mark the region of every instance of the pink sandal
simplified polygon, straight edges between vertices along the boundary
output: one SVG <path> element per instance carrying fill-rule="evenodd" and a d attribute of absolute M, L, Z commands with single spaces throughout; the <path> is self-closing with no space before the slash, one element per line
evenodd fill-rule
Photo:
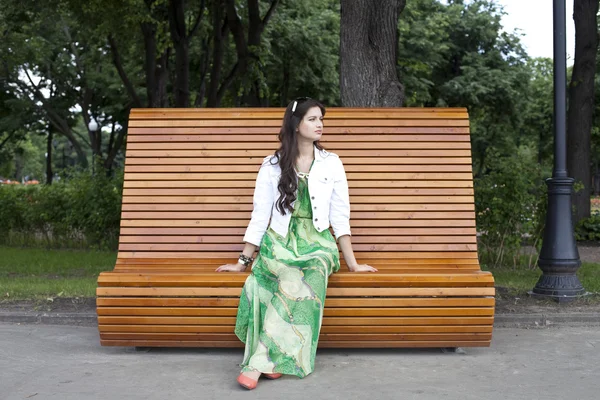
<path fill-rule="evenodd" d="M 268 379 L 274 380 L 279 378 L 283 375 L 280 373 L 275 373 L 271 374 L 263 373 L 263 376 Z"/>
<path fill-rule="evenodd" d="M 249 390 L 255 389 L 257 387 L 258 381 L 251 378 L 245 375 L 241 374 L 237 377 L 237 382 L 243 387 Z"/>

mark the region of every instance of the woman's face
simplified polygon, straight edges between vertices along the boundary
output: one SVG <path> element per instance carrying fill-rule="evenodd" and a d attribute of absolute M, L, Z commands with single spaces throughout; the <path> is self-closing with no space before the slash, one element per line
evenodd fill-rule
<path fill-rule="evenodd" d="M 302 139 L 313 142 L 321 139 L 323 131 L 323 116 L 320 107 L 314 107 L 309 109 L 303 118 L 299 125 L 298 129 L 299 139 L 302 140 Z"/>

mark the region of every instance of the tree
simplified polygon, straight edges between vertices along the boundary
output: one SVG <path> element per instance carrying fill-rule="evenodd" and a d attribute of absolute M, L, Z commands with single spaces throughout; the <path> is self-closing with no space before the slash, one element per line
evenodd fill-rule
<path fill-rule="evenodd" d="M 265 30 L 263 46 L 263 72 L 266 83 L 265 88 L 269 96 L 269 104 L 285 107 L 295 97 L 306 96 L 318 99 L 328 106 L 336 106 L 340 104 L 339 89 L 339 61 L 340 15 L 339 0 L 313 0 L 309 2 L 282 2 Z"/>
<path fill-rule="evenodd" d="M 188 31 L 185 12 L 185 0 L 170 0 L 169 5 L 169 21 L 171 37 L 175 48 L 175 67 L 176 77 L 174 85 L 175 103 L 175 107 L 189 107 L 190 103 L 189 74 L 189 68 L 190 64 L 189 55 L 189 50 L 191 38 L 195 35 L 200 25 L 205 9 L 205 0 L 201 0 L 199 11 L 192 26 Z"/>
<path fill-rule="evenodd" d="M 529 86 L 526 97 L 526 102 L 525 106 L 522 110 L 523 114 L 523 122 L 520 137 L 520 142 L 529 144 L 537 151 L 537 162 L 545 167 L 546 171 L 546 175 L 550 175 L 552 166 L 553 148 L 553 63 L 551 58 L 537 58 L 530 61 L 527 66 L 531 71 L 531 77 Z"/>
<path fill-rule="evenodd" d="M 107 169 L 111 167 L 121 147 L 125 131 L 122 127 L 127 122 L 123 118 L 122 105 L 126 103 L 125 93 L 121 89 L 119 77 L 111 64 L 110 49 L 105 37 L 98 39 L 89 23 L 79 23 L 67 0 L 50 0 L 42 5 L 35 2 L 25 2 L 13 0 L 1 0 L 2 9 L 11 10 L 1 15 L 2 23 L 5 27 L 3 40 L 0 45 L 0 51 L 3 55 L 2 76 L 8 83 L 15 97 L 30 104 L 42 129 L 30 129 L 30 135 L 39 132 L 46 134 L 49 143 L 61 136 L 68 139 L 76 153 L 81 166 L 87 166 L 90 150 L 93 160 L 102 159 Z M 92 119 L 110 131 L 99 129 L 95 131 L 88 129 L 88 124 Z M 103 136 L 110 136 L 104 141 Z M 49 126 L 53 129 L 51 136 Z"/>
<path fill-rule="evenodd" d="M 406 4 L 406 0 L 341 0 L 340 49 L 340 86 L 342 105 L 349 107 L 398 107 L 403 105 L 404 99 L 404 89 L 398 78 L 396 67 L 398 43 L 398 19 Z"/>
<path fill-rule="evenodd" d="M 572 75 L 569 87 L 569 105 L 567 117 L 567 130 L 568 134 L 567 153 L 567 166 L 569 174 L 578 182 L 582 184 L 581 189 L 574 194 L 573 201 L 575 208 L 574 222 L 576 223 L 582 219 L 589 217 L 591 212 L 590 202 L 591 190 L 591 136 L 594 110 L 595 90 L 596 55 L 598 50 L 598 26 L 597 15 L 599 8 L 599 0 L 574 0 L 573 16 L 575 23 L 575 55 Z"/>
<path fill-rule="evenodd" d="M 226 22 L 232 35 L 236 51 L 236 61 L 229 73 L 221 83 L 215 97 L 209 97 L 206 104 L 210 107 L 215 107 L 220 105 L 225 93 L 236 78 L 241 77 L 247 81 L 247 89 L 250 106 L 263 106 L 267 105 L 264 101 L 265 97 L 261 92 L 257 76 L 260 75 L 261 63 L 259 52 L 262 41 L 262 35 L 280 0 L 269 0 L 268 9 L 261 18 L 260 0 L 248 0 L 246 5 L 247 15 L 247 24 L 243 20 L 238 11 L 235 0 L 223 0 Z M 249 74 L 249 79 L 244 75 Z"/>
<path fill-rule="evenodd" d="M 502 157 L 514 154 L 519 143 L 525 116 L 531 71 L 527 66 L 528 58 L 520 43 L 518 36 L 512 33 L 503 32 L 501 21 L 503 13 L 494 0 L 451 1 L 447 4 L 434 0 L 413 0 L 408 3 L 399 24 L 400 33 L 398 66 L 401 79 L 406 88 L 406 105 L 420 107 L 468 107 L 471 125 L 473 164 L 476 177 L 484 176 L 492 165 L 485 160 L 490 152 L 498 152 Z"/>

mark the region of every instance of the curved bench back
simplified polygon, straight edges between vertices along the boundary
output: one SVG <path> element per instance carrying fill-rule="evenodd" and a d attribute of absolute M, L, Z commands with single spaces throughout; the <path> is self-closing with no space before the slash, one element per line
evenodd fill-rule
<path fill-rule="evenodd" d="M 124 264 L 148 267 L 155 265 L 212 265 L 235 260 L 243 247 L 242 238 L 249 221 L 256 175 L 263 158 L 276 150 L 283 109 L 136 109 L 131 112 L 128 131 L 120 242 L 117 266 Z M 400 267 L 478 269 L 470 140 L 468 115 L 465 109 L 366 109 L 328 108 L 322 143 L 327 150 L 337 153 L 344 163 L 350 187 L 352 239 L 357 258 L 382 268 Z"/>

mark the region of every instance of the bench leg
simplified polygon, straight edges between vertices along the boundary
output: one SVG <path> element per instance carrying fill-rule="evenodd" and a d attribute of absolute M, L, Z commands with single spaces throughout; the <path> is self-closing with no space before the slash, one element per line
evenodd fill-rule
<path fill-rule="evenodd" d="M 443 347 L 441 349 L 443 353 L 465 354 L 466 354 L 466 352 L 463 348 L 459 347 Z"/>

